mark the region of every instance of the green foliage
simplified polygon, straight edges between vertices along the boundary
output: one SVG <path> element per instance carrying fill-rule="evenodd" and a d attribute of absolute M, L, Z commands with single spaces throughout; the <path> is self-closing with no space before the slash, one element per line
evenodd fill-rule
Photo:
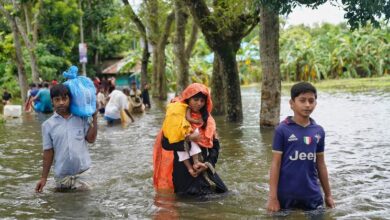
<path fill-rule="evenodd" d="M 72 56 L 73 48 L 78 46 L 79 36 L 79 29 L 78 27 L 80 12 L 78 9 L 77 1 L 75 0 L 58 1 L 54 0 L 45 0 L 42 6 L 41 12 L 39 20 L 40 24 L 39 39 L 40 42 L 46 45 L 46 49 L 52 54 L 57 56 L 68 57 L 77 57 L 70 60 L 74 61 L 79 58 L 76 56 Z"/>
<path fill-rule="evenodd" d="M 13 45 L 12 34 L 3 32 L 0 32 L 0 88 L 4 88 L 3 87 L 7 88 L 10 93 L 14 96 L 18 94 L 19 92 L 19 87 L 17 83 L 16 67 L 12 59 L 14 56 L 14 49 Z"/>
<path fill-rule="evenodd" d="M 41 78 L 45 80 L 50 81 L 54 79 L 58 79 L 62 77 L 62 72 L 66 70 L 71 64 L 71 62 L 67 59 L 63 57 L 52 54 L 47 50 L 46 49 L 46 45 L 42 44 L 38 44 L 37 51 L 38 56 L 39 58 L 38 63 L 40 68 Z"/>
<path fill-rule="evenodd" d="M 370 24 L 376 27 L 380 27 L 380 20 L 390 20 L 390 0 L 342 0 L 343 8 L 345 12 L 345 17 L 348 21 L 348 23 L 352 29 L 356 29 L 356 28 Z M 288 14 L 292 12 L 295 7 L 300 6 L 305 6 L 315 8 L 327 2 L 333 3 L 338 1 L 334 0 L 260 0 L 257 4 L 264 5 L 277 11 L 282 15 Z"/>
<path fill-rule="evenodd" d="M 357 29 L 351 32 L 342 25 L 335 26 L 326 24 L 320 27 L 310 28 L 303 26 L 295 26 L 283 31 L 280 38 L 281 68 L 282 75 L 285 80 L 319 80 L 325 78 L 341 78 L 379 76 L 390 73 L 390 59 L 388 55 L 390 52 L 390 36 L 389 32 L 374 28 L 370 25 L 364 28 Z"/>

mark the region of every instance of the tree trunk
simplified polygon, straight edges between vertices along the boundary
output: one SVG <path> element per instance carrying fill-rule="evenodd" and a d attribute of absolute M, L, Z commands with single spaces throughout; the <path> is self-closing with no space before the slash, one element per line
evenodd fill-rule
<path fill-rule="evenodd" d="M 32 27 L 33 25 L 32 35 L 32 39 L 33 45 L 37 45 L 38 41 L 38 35 L 39 21 L 38 21 L 40 13 L 41 13 L 41 9 L 43 2 L 43 0 L 39 0 L 36 5 L 37 9 L 36 13 L 33 16 L 33 22 Z"/>
<path fill-rule="evenodd" d="M 152 57 L 152 93 L 152 97 L 158 97 L 159 95 L 159 89 L 157 88 L 158 84 L 158 54 L 159 54 L 158 50 L 157 45 L 151 45 L 153 46 Z"/>
<path fill-rule="evenodd" d="M 157 97 L 161 100 L 166 100 L 167 98 L 167 82 L 165 73 L 166 59 L 165 52 L 165 48 L 166 44 L 163 44 L 159 45 L 158 53 L 157 58 L 158 56 L 157 67 L 157 89 L 158 95 Z"/>
<path fill-rule="evenodd" d="M 4 8 L 2 4 L 0 4 L 0 10 L 5 16 L 7 20 L 8 21 L 12 31 L 16 57 L 16 63 L 18 74 L 18 79 L 21 95 L 22 100 L 26 100 L 27 92 L 27 79 L 24 66 L 22 50 L 20 41 L 19 36 L 17 24 L 15 18 L 10 15 Z"/>
<path fill-rule="evenodd" d="M 167 85 L 165 73 L 165 49 L 168 42 L 168 38 L 170 34 L 171 30 L 171 28 L 174 18 L 174 13 L 170 13 L 167 17 L 164 29 L 162 34 L 159 39 L 159 42 L 156 48 L 154 48 L 157 54 L 157 59 L 155 64 L 153 65 L 156 65 L 157 77 L 156 75 L 157 80 L 156 83 L 157 97 L 161 100 L 165 100 L 167 97 Z"/>
<path fill-rule="evenodd" d="M 260 122 L 260 126 L 275 126 L 279 123 L 280 119 L 281 86 L 280 66 L 279 55 L 279 21 L 277 12 L 275 12 L 267 8 L 263 7 L 261 8 L 260 45 L 260 53 L 262 68 L 262 73 L 261 99 Z"/>
<path fill-rule="evenodd" d="M 197 25 L 200 27 L 208 45 L 213 51 L 219 55 L 220 59 L 220 67 L 222 68 L 222 72 L 224 84 L 224 94 L 226 102 L 225 106 L 226 110 L 226 119 L 231 122 L 238 122 L 243 120 L 241 97 L 240 83 L 236 58 L 237 49 L 239 49 L 241 40 L 258 24 L 258 10 L 254 9 L 250 14 L 244 13 L 237 16 L 233 19 L 225 18 L 222 12 L 212 12 L 207 5 L 205 0 L 184 0 L 189 9 Z M 218 5 L 219 1 L 213 1 L 213 3 Z M 220 6 L 224 5 L 223 0 Z M 214 80 L 213 84 L 218 83 Z"/>
<path fill-rule="evenodd" d="M 31 26 L 30 18 L 27 4 L 23 3 L 25 4 L 22 4 L 23 10 L 24 13 L 26 26 L 27 34 L 31 34 L 32 29 Z"/>
<path fill-rule="evenodd" d="M 98 66 L 100 62 L 100 57 L 99 50 L 95 50 L 94 61 L 95 66 Z M 95 38 L 96 40 L 99 39 L 100 35 L 100 28 L 99 24 L 96 24 L 96 31 L 95 35 L 96 33 Z"/>
<path fill-rule="evenodd" d="M 21 45 L 19 37 L 17 30 L 16 22 L 12 20 L 11 25 L 11 26 L 13 37 L 15 50 L 16 56 L 16 62 L 18 74 L 18 80 L 20 88 L 21 95 L 22 101 L 26 100 L 27 96 L 27 94 L 28 84 L 24 66 L 22 51 Z"/>
<path fill-rule="evenodd" d="M 226 117 L 227 121 L 236 122 L 242 121 L 243 117 L 242 110 L 242 106 L 240 84 L 237 62 L 236 61 L 236 50 L 231 47 L 233 46 L 226 46 L 223 51 L 217 51 L 220 58 L 220 64 L 222 68 L 222 72 L 224 84 L 224 91 L 226 111 Z"/>
<path fill-rule="evenodd" d="M 175 0 L 174 4 L 175 6 L 175 31 L 174 48 L 176 72 L 177 79 L 176 84 L 176 95 L 180 94 L 189 84 L 188 58 L 186 57 L 185 42 L 185 36 L 187 20 L 187 15 L 185 11 L 184 3 L 180 0 Z"/>
<path fill-rule="evenodd" d="M 137 16 L 127 0 L 122 0 L 123 3 L 128 6 L 130 15 L 132 21 L 136 26 L 141 35 L 142 40 L 144 45 L 143 46 L 143 51 L 141 65 L 141 85 L 143 85 L 148 82 L 147 69 L 148 64 L 150 56 L 149 49 L 149 44 L 146 32 L 146 30 L 145 26 L 139 17 Z M 154 86 L 151 87 L 154 88 Z"/>
<path fill-rule="evenodd" d="M 148 41 L 146 37 L 146 36 L 142 38 L 143 42 L 143 50 L 141 64 L 141 84 L 142 86 L 146 83 L 148 82 L 148 74 L 147 69 L 150 56 L 149 49 Z"/>
<path fill-rule="evenodd" d="M 25 28 L 20 21 L 18 17 L 14 17 L 18 29 L 18 33 L 21 35 L 27 49 L 30 59 L 31 68 L 32 74 L 32 79 L 34 83 L 38 83 L 39 81 L 39 70 L 37 62 L 37 58 L 35 52 L 36 45 L 31 42 L 28 35 L 25 30 Z M 27 20 L 26 23 L 28 22 Z"/>
<path fill-rule="evenodd" d="M 192 28 L 190 37 L 187 43 L 186 50 L 186 54 L 185 54 L 187 59 L 189 60 L 191 58 L 192 52 L 197 40 L 198 36 L 198 29 L 199 29 L 194 20 L 192 23 Z"/>
<path fill-rule="evenodd" d="M 225 104 L 226 103 L 224 93 L 223 91 L 225 91 L 224 86 L 224 81 L 222 73 L 221 64 L 220 59 L 217 53 L 214 53 L 213 69 L 211 83 L 211 93 L 213 105 L 213 115 L 225 115 L 226 111 Z"/>

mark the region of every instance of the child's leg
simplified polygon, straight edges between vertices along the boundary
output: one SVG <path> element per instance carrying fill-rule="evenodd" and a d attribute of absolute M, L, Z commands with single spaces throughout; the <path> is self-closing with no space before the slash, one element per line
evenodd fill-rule
<path fill-rule="evenodd" d="M 196 177 L 197 175 L 193 168 L 193 167 L 190 162 L 189 159 L 190 157 L 188 152 L 186 151 L 177 151 L 178 156 L 179 158 L 179 162 L 183 162 L 185 165 L 188 171 L 191 175 L 191 176 Z"/>
<path fill-rule="evenodd" d="M 196 177 L 197 175 L 197 174 L 193 168 L 193 166 L 191 164 L 189 159 L 185 160 L 183 162 L 185 165 L 187 169 L 191 176 Z"/>
<path fill-rule="evenodd" d="M 181 162 L 189 159 L 190 158 L 189 153 L 190 152 L 184 151 L 177 151 L 178 156 L 179 158 L 179 162 Z"/>
<path fill-rule="evenodd" d="M 191 148 L 189 154 L 191 157 L 192 155 L 193 163 L 193 168 L 197 170 L 201 168 L 202 167 L 206 168 L 207 166 L 203 163 L 199 161 L 199 153 L 201 153 L 201 150 L 198 144 L 194 142 L 191 142 Z"/>
<path fill-rule="evenodd" d="M 189 151 L 189 155 L 191 156 L 196 155 L 202 152 L 201 151 L 201 150 L 199 146 L 196 142 L 191 141 L 191 147 Z"/>

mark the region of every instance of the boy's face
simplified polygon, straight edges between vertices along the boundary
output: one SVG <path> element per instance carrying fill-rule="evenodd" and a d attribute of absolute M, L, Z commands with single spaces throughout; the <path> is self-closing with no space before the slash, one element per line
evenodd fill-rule
<path fill-rule="evenodd" d="M 315 94 L 311 92 L 305 92 L 307 93 L 302 93 L 298 96 L 293 99 L 295 100 L 290 100 L 290 106 L 293 111 L 294 111 L 294 115 L 306 118 L 308 118 L 314 110 L 316 106 L 317 102 L 316 101 Z"/>
<path fill-rule="evenodd" d="M 54 108 L 54 110 L 60 115 L 69 113 L 69 107 L 70 101 L 69 96 L 65 95 L 67 96 L 57 96 L 53 98 L 52 97 L 52 101 Z"/>

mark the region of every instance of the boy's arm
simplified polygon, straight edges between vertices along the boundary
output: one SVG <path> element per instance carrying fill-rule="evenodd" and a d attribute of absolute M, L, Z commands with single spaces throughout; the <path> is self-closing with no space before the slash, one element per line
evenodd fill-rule
<path fill-rule="evenodd" d="M 267 208 L 268 211 L 275 212 L 280 210 L 280 205 L 278 199 L 277 191 L 279 178 L 280 173 L 280 169 L 282 157 L 282 153 L 280 152 L 273 152 L 273 153 L 270 171 L 270 178 L 269 182 L 270 188 L 268 201 Z"/>
<path fill-rule="evenodd" d="M 42 175 L 40 180 L 37 184 L 35 190 L 37 192 L 42 192 L 47 180 L 48 175 L 50 171 L 51 166 L 53 161 L 54 156 L 54 152 L 53 148 L 52 148 L 48 150 L 44 150 L 43 157 L 43 166 Z"/>
<path fill-rule="evenodd" d="M 327 207 L 334 208 L 335 206 L 331 192 L 328 176 L 328 173 L 324 157 L 324 153 L 320 153 L 316 155 L 317 164 L 317 168 L 319 176 L 320 181 L 325 195 L 325 202 L 327 206 Z"/>
<path fill-rule="evenodd" d="M 96 139 L 97 135 L 97 112 L 95 112 L 92 117 L 93 117 L 92 125 L 89 128 L 87 132 L 87 134 L 85 138 L 88 143 L 94 143 Z"/>

